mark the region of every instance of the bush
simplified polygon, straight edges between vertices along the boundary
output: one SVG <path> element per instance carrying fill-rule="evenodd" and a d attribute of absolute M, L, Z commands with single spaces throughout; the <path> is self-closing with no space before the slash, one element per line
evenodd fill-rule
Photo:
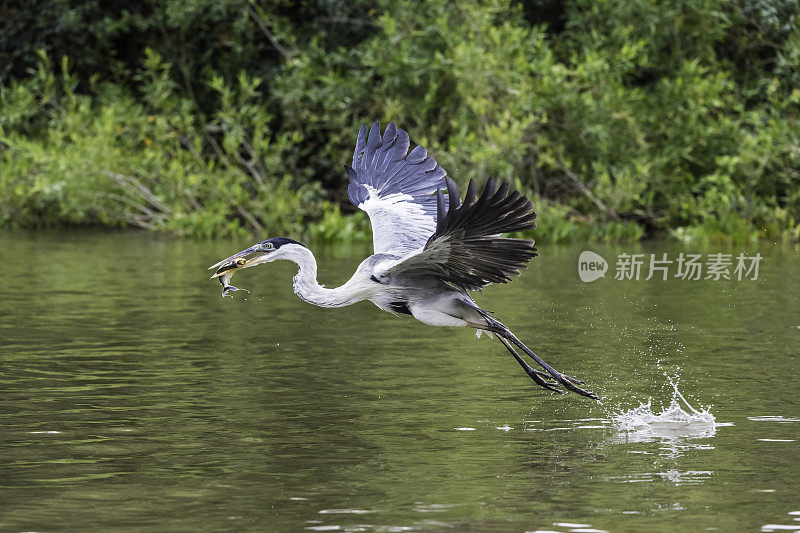
<path fill-rule="evenodd" d="M 533 2 L 523 8 L 508 0 L 481 2 L 384 2 L 373 11 L 359 3 L 316 1 L 269 3 L 170 2 L 142 4 L 135 13 L 104 4 L 104 27 L 91 24 L 82 8 L 69 8 L 68 26 L 88 33 L 87 43 L 106 43 L 114 60 L 104 63 L 95 49 L 60 47 L 74 54 L 54 69 L 45 55 L 16 54 L 0 89 L 0 218 L 2 225 L 82 224 L 133 225 L 186 235 L 285 234 L 328 240 L 369 240 L 370 233 L 362 214 L 354 219 L 345 193 L 343 165 L 350 156 L 358 124 L 394 121 L 427 148 L 460 184 L 491 175 L 514 184 L 534 198 L 541 216 L 537 240 L 634 240 L 660 232 L 684 239 L 744 241 L 800 238 L 800 117 L 798 4 L 784 0 L 725 2 L 713 0 Z M 0 30 L 0 43 L 21 31 L 8 25 Z M 38 36 L 28 35 L 25 50 L 43 43 Z M 41 2 L 48 9 L 63 9 L 63 2 Z M 39 65 L 27 75 L 19 65 Z"/>

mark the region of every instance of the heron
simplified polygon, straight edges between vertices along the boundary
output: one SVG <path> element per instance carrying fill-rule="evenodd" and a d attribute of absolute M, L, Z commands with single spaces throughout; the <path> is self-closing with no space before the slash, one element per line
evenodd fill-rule
<path fill-rule="evenodd" d="M 536 384 L 550 391 L 561 392 L 565 389 L 592 399 L 598 399 L 581 381 L 556 370 L 527 347 L 496 317 L 479 306 L 469 294 L 494 283 L 507 283 L 522 270 L 537 253 L 533 240 L 507 237 L 502 235 L 535 228 L 536 214 L 530 199 L 489 177 L 479 194 L 474 180 L 470 180 L 463 201 L 455 183 L 423 146 L 415 146 L 411 152 L 409 135 L 391 122 L 381 136 L 380 123 L 374 122 L 368 132 L 365 124 L 359 130 L 351 166 L 344 165 L 349 177 L 348 198 L 356 206 L 367 213 L 372 227 L 374 254 L 363 260 L 347 283 L 335 288 L 326 288 L 317 281 L 317 262 L 311 249 L 288 237 L 272 238 L 258 243 L 211 266 L 216 271 L 211 278 L 222 277 L 224 297 L 228 280 L 236 271 L 279 260 L 293 261 L 299 268 L 292 281 L 295 294 L 305 302 L 332 309 L 368 300 L 382 310 L 396 315 L 406 314 L 429 326 L 475 328 L 478 337 L 484 332 L 500 341 Z M 534 369 L 518 350 L 540 365 L 543 370 Z"/>

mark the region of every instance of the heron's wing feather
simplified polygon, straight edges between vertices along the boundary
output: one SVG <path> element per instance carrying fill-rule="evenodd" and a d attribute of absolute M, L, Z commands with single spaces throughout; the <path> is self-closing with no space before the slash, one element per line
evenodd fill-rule
<path fill-rule="evenodd" d="M 470 181 L 464 203 L 459 205 L 459 194 L 455 183 L 449 178 L 445 178 L 449 192 L 447 204 L 441 192 L 437 192 L 438 221 L 435 233 L 429 238 L 424 248 L 401 259 L 381 273 L 382 277 L 400 274 L 424 274 L 433 276 L 464 290 L 477 290 L 491 283 L 505 283 L 518 274 L 536 254 L 533 240 L 504 238 L 501 234 L 534 228 L 536 215 L 531 202 L 518 192 L 509 193 L 509 187 L 505 183 L 496 189 L 492 177 L 488 180 L 480 196 L 476 198 L 476 189 L 474 181 Z"/>
<path fill-rule="evenodd" d="M 374 252 L 404 255 L 423 247 L 436 228 L 437 212 L 436 193 L 445 187 L 444 177 L 446 173 L 422 146 L 418 146 L 409 153 L 409 135 L 390 122 L 381 138 L 379 123 L 375 122 L 367 135 L 366 125 L 362 125 L 358 135 L 351 167 L 346 166 L 350 179 L 348 195 L 351 202 L 369 215 L 373 230 Z"/>

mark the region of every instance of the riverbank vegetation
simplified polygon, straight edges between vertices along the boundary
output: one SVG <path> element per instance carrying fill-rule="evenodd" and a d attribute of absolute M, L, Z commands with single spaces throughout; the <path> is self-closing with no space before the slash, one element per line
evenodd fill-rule
<path fill-rule="evenodd" d="M 344 165 L 350 157 L 359 124 L 394 121 L 428 149 L 459 184 L 491 175 L 514 184 L 533 198 L 540 216 L 538 241 L 633 240 L 662 232 L 685 239 L 743 242 L 758 239 L 800 239 L 800 7 L 792 0 L 643 0 L 509 1 L 451 2 L 447 0 L 372 2 L 313 0 L 252 3 L 246 0 L 148 0 L 131 7 L 122 2 L 3 2 L 0 29 L 0 228 L 63 225 L 129 225 L 188 236 L 285 235 L 329 241 L 370 239 L 367 219 L 346 202 Z"/>

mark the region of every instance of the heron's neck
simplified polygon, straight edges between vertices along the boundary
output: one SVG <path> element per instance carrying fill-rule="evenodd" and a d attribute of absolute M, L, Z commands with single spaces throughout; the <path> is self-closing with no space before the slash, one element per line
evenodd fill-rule
<path fill-rule="evenodd" d="M 293 286 L 295 294 L 306 302 L 323 307 L 343 307 L 361 301 L 365 299 L 355 289 L 350 282 L 336 288 L 328 289 L 317 282 L 317 262 L 312 252 L 305 247 L 301 250 L 286 258 L 298 264 L 298 271 L 293 280 Z"/>

